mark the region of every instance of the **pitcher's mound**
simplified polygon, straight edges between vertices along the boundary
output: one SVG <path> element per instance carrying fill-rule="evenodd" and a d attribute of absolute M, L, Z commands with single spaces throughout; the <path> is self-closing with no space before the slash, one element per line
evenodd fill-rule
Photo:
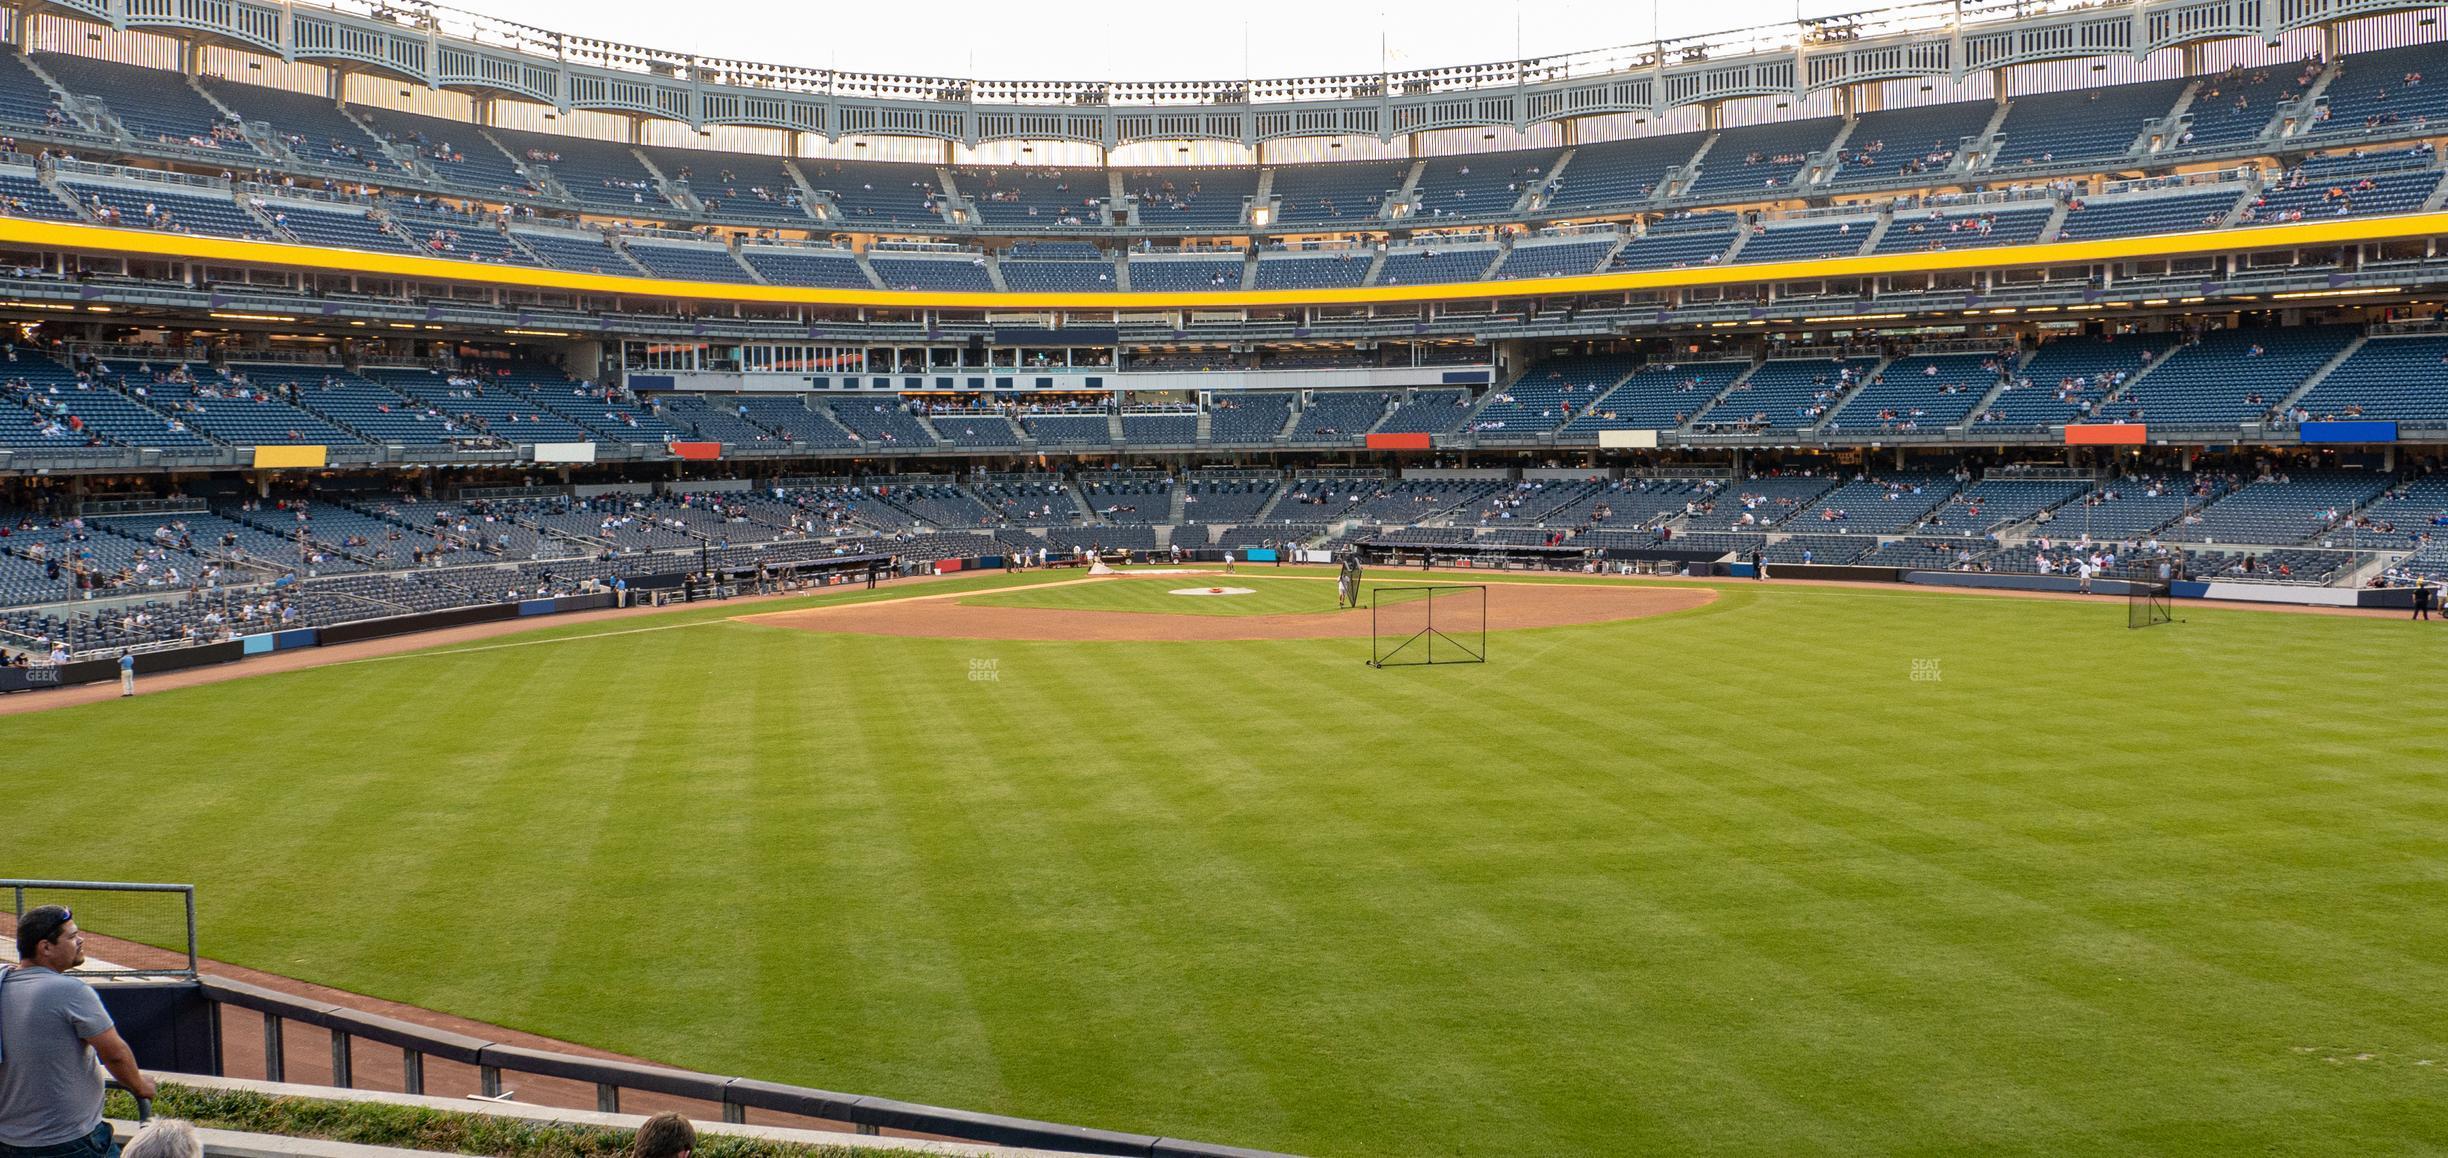
<path fill-rule="evenodd" d="M 1368 615 L 1357 612 L 1230 616 L 975 605 L 958 602 L 967 592 L 882 602 L 833 606 L 744 617 L 745 621 L 819 632 L 942 638 L 1056 641 L 1222 641 L 1365 637 L 1370 632 Z M 1489 631 L 1601 623 L 1652 616 L 1702 606 L 1714 599 L 1714 590 L 1694 587 L 1497 583 L 1487 584 L 1486 617 Z M 1210 588 L 1182 589 L 1205 594 Z"/>

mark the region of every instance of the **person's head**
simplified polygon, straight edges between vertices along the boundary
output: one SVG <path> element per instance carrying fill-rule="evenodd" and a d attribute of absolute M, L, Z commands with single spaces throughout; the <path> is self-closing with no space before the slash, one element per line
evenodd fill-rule
<path fill-rule="evenodd" d="M 649 1118 L 642 1124 L 635 1137 L 634 1158 L 685 1158 L 693 1152 L 696 1138 L 693 1125 L 686 1117 L 674 1112 L 666 1112 Z"/>
<path fill-rule="evenodd" d="M 19 960 L 27 964 L 65 971 L 84 963 L 81 932 L 76 928 L 71 910 L 64 906 L 45 905 L 29 909 L 19 917 L 16 935 Z"/>
<path fill-rule="evenodd" d="M 143 1125 L 121 1151 L 122 1158 L 203 1158 L 204 1146 L 193 1125 L 186 1120 L 170 1118 L 156 1118 Z"/>

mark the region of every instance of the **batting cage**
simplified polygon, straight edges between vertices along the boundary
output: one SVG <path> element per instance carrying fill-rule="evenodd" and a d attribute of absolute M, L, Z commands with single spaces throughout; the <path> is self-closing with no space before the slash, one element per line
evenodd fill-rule
<path fill-rule="evenodd" d="M 1486 662 L 1486 586 L 1480 585 L 1379 586 L 1368 592 L 1372 651 L 1369 666 L 1376 667 Z"/>

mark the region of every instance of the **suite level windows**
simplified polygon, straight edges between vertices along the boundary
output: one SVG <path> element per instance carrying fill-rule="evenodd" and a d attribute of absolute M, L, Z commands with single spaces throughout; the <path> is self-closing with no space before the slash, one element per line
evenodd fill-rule
<path fill-rule="evenodd" d="M 758 373 L 863 373 L 873 364 L 889 371 L 896 364 L 888 349 L 880 361 L 871 358 L 866 348 L 789 344 L 747 344 L 633 341 L 624 344 L 624 362 L 628 369 L 647 371 L 738 371 Z"/>

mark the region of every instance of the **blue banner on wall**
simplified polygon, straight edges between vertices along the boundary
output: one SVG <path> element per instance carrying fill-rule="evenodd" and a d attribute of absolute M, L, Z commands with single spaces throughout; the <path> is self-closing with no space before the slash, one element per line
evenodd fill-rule
<path fill-rule="evenodd" d="M 2306 422 L 2299 427 L 2299 441 L 2306 443 L 2392 443 L 2398 440 L 2397 425 L 2394 421 L 2341 421 L 2337 422 Z"/>

